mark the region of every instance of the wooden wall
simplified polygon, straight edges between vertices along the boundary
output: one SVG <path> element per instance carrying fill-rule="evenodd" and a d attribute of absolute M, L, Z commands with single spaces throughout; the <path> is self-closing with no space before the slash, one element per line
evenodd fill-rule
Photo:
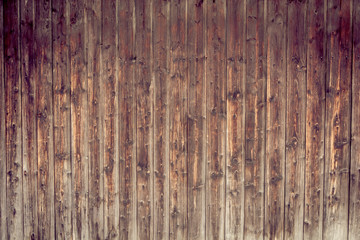
<path fill-rule="evenodd" d="M 42 0 L 2 0 L 0 6 L 0 239 L 298 239 L 360 239 L 360 1 L 356 0 Z"/>

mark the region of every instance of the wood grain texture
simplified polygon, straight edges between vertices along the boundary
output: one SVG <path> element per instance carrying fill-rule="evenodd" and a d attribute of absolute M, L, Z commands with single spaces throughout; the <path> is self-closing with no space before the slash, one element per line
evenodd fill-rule
<path fill-rule="evenodd" d="M 189 78 L 188 93 L 188 134 L 187 138 L 188 144 L 188 210 L 188 239 L 205 239 L 206 230 L 205 225 L 206 203 L 205 199 L 206 189 L 206 179 L 205 175 L 206 167 L 206 156 L 207 152 L 206 139 L 206 90 L 205 67 L 205 32 L 206 34 L 204 15 L 205 17 L 205 5 L 204 1 L 188 0 L 187 37 L 188 73 Z"/>
<path fill-rule="evenodd" d="M 245 180 L 244 205 L 244 239 L 262 239 L 264 232 L 264 183 L 265 157 L 266 97 L 266 61 L 265 36 L 264 1 L 260 0 L 252 0 L 246 2 L 246 44 L 245 46 L 246 62 L 245 113 L 245 169 L 244 176 Z"/>
<path fill-rule="evenodd" d="M 227 103 L 227 131 L 226 154 L 226 196 L 225 239 L 242 239 L 244 228 L 238 226 L 244 226 L 244 185 L 244 178 L 245 156 L 244 148 L 245 146 L 245 71 L 245 64 L 246 20 L 246 2 L 231 0 L 226 3 L 227 14 L 226 29 L 226 77 L 227 81 L 226 85 Z"/>
<path fill-rule="evenodd" d="M 206 216 L 206 239 L 224 239 L 225 235 L 225 180 L 226 148 L 225 144 L 226 140 L 226 121 L 227 117 L 226 100 L 226 81 L 223 80 L 226 78 L 226 33 L 225 29 L 226 19 L 226 1 L 214 1 L 206 3 L 206 82 L 206 97 L 207 101 L 206 106 L 206 122 L 208 131 L 207 136 L 208 151 L 207 152 L 207 171 L 206 175 L 207 181 L 207 187 L 206 196 L 207 200 L 206 205 L 207 209 Z"/>
<path fill-rule="evenodd" d="M 187 163 L 187 153 L 188 149 L 187 142 L 187 100 L 188 84 L 186 43 L 187 39 L 186 12 L 187 1 L 172 1 L 170 4 L 170 41 L 168 62 L 169 70 L 168 88 L 169 120 L 169 148 L 170 194 L 170 239 L 187 239 L 187 231 L 188 227 L 187 222 L 187 176 L 188 172 Z"/>
<path fill-rule="evenodd" d="M 265 198 L 265 239 L 283 239 L 284 235 L 284 194 L 285 172 L 285 126 L 286 104 L 286 48 L 287 4 L 283 1 L 268 1 L 266 11 L 267 21 L 266 23 L 267 27 L 266 37 L 267 45 L 267 86 L 266 143 L 266 173 L 265 177 L 266 181 Z"/>
<path fill-rule="evenodd" d="M 360 239 L 360 167 L 360 110 L 358 106 L 360 105 L 360 81 L 359 77 L 360 71 L 360 1 L 353 1 L 353 18 L 352 22 L 353 26 L 353 36 L 352 43 L 353 41 L 352 64 L 352 102 L 351 137 L 351 162 L 350 177 L 349 210 L 349 232 L 348 239 L 351 240 Z"/>
<path fill-rule="evenodd" d="M 328 59 L 326 83 L 326 110 L 325 153 L 325 162 L 324 203 L 324 227 L 323 229 L 324 239 L 334 239 L 347 238 L 348 219 L 349 187 L 350 145 L 351 97 L 351 51 L 352 47 L 351 40 L 351 11 L 350 1 L 335 1 L 327 1 L 327 55 Z"/>
<path fill-rule="evenodd" d="M 286 136 L 285 140 L 286 148 L 285 152 L 286 156 L 285 197 L 285 224 L 284 228 L 285 232 L 284 239 L 303 239 L 304 207 L 304 187 L 305 181 L 304 177 L 306 148 L 305 140 L 306 126 L 306 62 L 307 58 L 306 43 L 307 36 L 306 27 L 306 9 L 307 5 L 306 1 L 292 1 L 288 5 L 287 46 L 287 67 L 287 82 L 286 86 L 287 90 L 286 103 Z"/>

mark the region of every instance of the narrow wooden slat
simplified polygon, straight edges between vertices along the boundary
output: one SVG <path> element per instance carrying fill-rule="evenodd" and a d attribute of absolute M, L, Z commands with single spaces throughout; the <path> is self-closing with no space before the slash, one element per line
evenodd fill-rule
<path fill-rule="evenodd" d="M 248 0 L 246 4 L 246 44 L 245 48 L 246 54 L 246 67 L 245 112 L 245 136 L 246 140 L 245 145 L 245 181 L 244 226 L 244 239 L 262 239 L 264 231 L 264 182 L 265 160 L 265 147 L 266 107 L 266 61 L 265 38 L 264 0 Z"/>
<path fill-rule="evenodd" d="M 109 1 L 105 0 L 102 3 L 102 43 L 101 54 L 102 64 L 101 87 L 103 89 L 102 102 L 103 111 L 104 151 L 104 234 L 104 239 L 113 239 L 119 237 L 119 182 L 118 177 L 119 169 L 119 160 L 116 152 L 117 140 L 117 97 L 116 55 L 116 0 Z"/>
<path fill-rule="evenodd" d="M 285 220 L 284 230 L 285 232 L 284 239 L 303 239 L 304 207 L 304 187 L 305 181 L 304 177 L 305 161 L 305 153 L 306 147 L 305 143 L 306 121 L 306 62 L 307 58 L 306 51 L 306 8 L 307 6 L 306 1 L 294 1 L 288 4 L 287 40 L 287 67 L 287 77 L 286 116 L 286 136 L 285 140 L 286 148 L 285 205 Z"/>
<path fill-rule="evenodd" d="M 360 107 L 360 78 L 359 80 L 360 72 L 360 2 L 355 0 L 353 3 L 353 37 L 352 41 L 353 45 L 352 60 L 353 61 L 352 68 L 352 104 L 351 147 L 350 191 L 349 212 L 349 240 L 353 240 L 360 239 L 360 169 Z"/>
<path fill-rule="evenodd" d="M 22 95 L 22 136 L 23 174 L 23 187 L 24 235 L 25 239 L 38 239 L 37 198 L 37 164 L 36 131 L 35 86 L 36 88 L 34 75 L 35 73 L 35 44 L 34 39 L 35 21 L 34 1 L 21 1 L 21 40 L 21 73 Z"/>
<path fill-rule="evenodd" d="M 326 86 L 326 117 L 325 148 L 325 168 L 324 199 L 324 230 L 323 228 L 324 239 L 334 239 L 347 238 L 348 222 L 349 185 L 350 143 L 351 98 L 351 30 L 351 12 L 350 1 L 331 0 L 327 2 L 327 55 L 328 71 Z"/>
<path fill-rule="evenodd" d="M 244 176 L 245 156 L 244 152 L 245 140 L 245 72 L 245 41 L 246 37 L 245 32 L 246 20 L 246 1 L 228 0 L 226 7 L 227 14 L 226 31 L 226 43 L 227 79 L 218 79 L 221 81 L 227 81 L 227 128 L 226 159 L 226 208 L 225 229 L 226 239 L 243 239 L 244 223 Z"/>
<path fill-rule="evenodd" d="M 287 2 L 275 0 L 276 1 L 268 1 L 266 11 L 267 23 L 266 21 L 267 29 L 266 35 L 267 41 L 267 89 L 266 140 L 266 162 L 265 217 L 265 239 L 283 239 L 284 217 L 284 199 L 285 165 L 285 125 L 286 103 L 286 34 L 287 12 Z"/>
<path fill-rule="evenodd" d="M 22 160 L 21 113 L 21 86 L 20 63 L 20 31 L 19 1 L 4 1 L 4 57 L 5 105 L 5 111 L 6 157 L 6 172 L 7 176 L 6 181 L 6 209 L 7 239 L 23 239 L 23 212 L 22 203 L 23 199 L 22 184 Z"/>
<path fill-rule="evenodd" d="M 153 239 L 154 235 L 153 230 L 153 218 L 152 214 L 153 210 L 153 185 L 151 178 L 153 170 L 153 96 L 152 65 L 151 53 L 152 49 L 152 16 L 151 12 L 152 8 L 152 1 L 135 0 L 136 31 L 135 33 L 136 55 L 136 71 L 135 75 L 136 87 L 137 130 L 136 141 L 136 157 L 137 205 L 137 239 Z"/>
<path fill-rule="evenodd" d="M 88 146 L 87 142 L 88 136 L 88 120 L 87 87 L 85 50 L 84 1 L 81 0 L 77 1 L 71 1 L 69 5 L 70 10 L 69 15 L 69 36 L 70 58 L 70 72 L 71 94 L 71 136 L 72 183 L 73 187 L 72 198 L 72 237 L 76 239 L 88 239 L 88 222 L 87 218 L 88 210 L 88 200 L 87 196 L 88 190 Z"/>
<path fill-rule="evenodd" d="M 207 179 L 206 204 L 207 209 L 206 216 L 206 239 L 224 239 L 225 235 L 224 223 L 225 219 L 225 168 L 226 158 L 225 154 L 226 126 L 226 81 L 224 80 L 226 76 L 226 51 L 225 47 L 226 37 L 225 25 L 226 21 L 226 1 L 213 1 L 206 3 L 206 72 L 206 96 L 207 100 L 206 107 L 206 124 L 208 132 L 207 137 L 208 150 L 207 155 L 208 166 L 206 175 Z"/>
<path fill-rule="evenodd" d="M 120 61 L 119 66 L 119 126 L 120 176 L 120 239 L 136 239 L 136 197 L 135 193 L 136 187 L 136 146 L 135 142 L 136 138 L 136 115 L 134 77 L 136 60 L 134 38 L 135 32 L 134 23 L 135 19 L 134 4 L 133 0 L 119 1 L 119 26 L 117 30 L 120 33 L 127 33 L 119 38 L 119 57 Z"/>
<path fill-rule="evenodd" d="M 188 86 L 186 40 L 187 42 L 186 7 L 186 1 L 172 1 L 170 7 L 170 34 L 171 36 L 169 49 L 170 59 L 167 60 L 170 72 L 170 76 L 168 88 L 169 120 L 170 138 L 169 136 L 170 146 L 169 152 L 170 154 L 170 239 L 187 239 L 187 175 L 188 171 L 187 166 L 187 101 L 187 96 Z"/>
<path fill-rule="evenodd" d="M 168 103 L 169 81 L 168 74 L 169 70 L 168 57 L 169 52 L 168 37 L 169 7 L 170 2 L 159 0 L 153 0 L 153 41 L 154 87 L 154 177 L 154 239 L 169 239 L 169 108 Z"/>
<path fill-rule="evenodd" d="M 36 94 L 37 124 L 37 130 L 38 182 L 38 205 L 39 233 L 39 239 L 55 239 L 55 223 L 54 200 L 54 164 L 53 119 L 53 96 L 52 91 L 53 87 L 52 76 L 52 62 L 51 9 L 51 1 L 43 0 L 41 1 L 36 1 L 35 10 L 35 19 L 36 29 L 35 33 L 36 47 Z"/>
<path fill-rule="evenodd" d="M 205 229 L 205 213 L 206 209 L 205 202 L 205 188 L 206 150 L 206 124 L 205 120 L 206 116 L 206 96 L 205 73 L 205 21 L 204 17 L 205 11 L 205 3 L 203 1 L 189 0 L 187 10 L 187 46 L 189 83 L 188 88 L 188 133 L 187 137 L 188 143 L 188 222 L 188 239 L 205 239 L 206 230 Z"/>
<path fill-rule="evenodd" d="M 325 30 L 326 32 L 325 21 L 324 0 L 308 1 L 307 14 L 307 30 L 308 34 L 307 53 L 307 65 L 306 69 L 307 73 L 307 82 L 306 125 L 306 161 L 305 178 L 304 233 L 304 239 L 322 239 L 323 200 L 323 180 L 324 158 L 325 107 L 325 75 L 326 67 Z"/>
<path fill-rule="evenodd" d="M 54 101 L 53 105 L 54 111 L 54 131 L 55 177 L 55 215 L 56 231 L 55 235 L 59 238 L 70 238 L 72 233 L 71 198 L 72 189 L 71 168 L 71 160 L 70 156 L 71 148 L 71 134 L 70 129 L 71 125 L 70 112 L 70 80 L 68 76 L 70 66 L 69 65 L 68 31 L 67 24 L 69 20 L 69 15 L 67 11 L 67 1 L 54 1 L 52 7 L 52 38 L 56 41 L 53 41 L 53 83 Z"/>

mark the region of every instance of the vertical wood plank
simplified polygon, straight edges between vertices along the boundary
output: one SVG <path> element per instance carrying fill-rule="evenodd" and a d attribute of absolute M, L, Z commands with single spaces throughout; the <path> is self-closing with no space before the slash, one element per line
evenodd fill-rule
<path fill-rule="evenodd" d="M 244 216 L 244 239 L 259 239 L 263 238 L 264 228 L 264 182 L 265 160 L 265 154 L 266 100 L 266 59 L 264 25 L 265 25 L 264 12 L 264 0 L 248 0 L 246 4 L 246 43 L 245 47 L 246 57 L 245 120 L 245 177 Z"/>
<path fill-rule="evenodd" d="M 119 26 L 117 30 L 119 32 L 119 81 L 119 126 L 120 176 L 120 184 L 119 188 L 120 194 L 120 239 L 136 239 L 136 196 L 135 192 L 136 188 L 136 146 L 135 142 L 136 138 L 136 128 L 135 81 L 134 77 L 136 60 L 135 51 L 135 33 L 134 22 L 135 24 L 134 0 L 119 1 Z M 127 34 L 123 36 L 120 35 L 122 32 Z"/>
<path fill-rule="evenodd" d="M 103 131 L 101 119 L 101 112 L 100 105 L 101 101 L 100 82 L 100 74 L 101 70 L 100 65 L 101 60 L 100 56 L 101 40 L 101 0 L 96 0 L 92 1 L 86 1 L 86 16 L 87 20 L 86 25 L 86 35 L 87 55 L 88 103 L 88 115 L 89 145 L 88 149 L 89 153 L 89 232 L 89 239 L 104 239 L 104 228 L 103 201 L 104 197 L 103 182 L 103 169 L 104 157 L 101 153 L 101 148 L 103 141 Z"/>
<path fill-rule="evenodd" d="M 226 6 L 227 15 L 226 30 L 226 43 L 227 79 L 220 79 L 220 81 L 227 81 L 227 117 L 226 170 L 226 210 L 225 229 L 226 239 L 243 239 L 244 223 L 244 170 L 245 156 L 244 152 L 245 140 L 245 107 L 244 103 L 245 91 L 245 44 L 246 34 L 245 29 L 246 1 L 228 0 Z"/>
<path fill-rule="evenodd" d="M 168 43 L 169 2 L 160 0 L 153 0 L 153 41 L 154 87 L 154 177 L 154 239 L 169 239 L 169 153 L 169 108 L 168 104 L 169 80 L 168 76 L 169 68 L 168 63 L 169 47 Z"/>
<path fill-rule="evenodd" d="M 72 237 L 76 239 L 88 239 L 88 223 L 87 219 L 88 209 L 88 145 L 87 146 L 88 133 L 87 129 L 88 123 L 87 87 L 85 50 L 84 5 L 84 1 L 81 0 L 77 1 L 70 1 L 69 24 L 70 69 L 71 95 L 71 139 L 72 181 L 73 185 L 72 200 Z"/>
<path fill-rule="evenodd" d="M 137 239 L 153 239 L 154 235 L 153 230 L 153 185 L 151 178 L 153 171 L 153 93 L 154 83 L 152 79 L 152 40 L 152 15 L 151 11 L 152 7 L 152 1 L 135 0 L 136 31 L 135 35 L 136 51 L 136 71 L 135 75 L 136 83 L 136 99 L 137 117 L 136 158 L 137 177 Z"/>
<path fill-rule="evenodd" d="M 55 239 L 55 223 L 54 200 L 54 163 L 53 120 L 53 96 L 52 91 L 53 87 L 52 76 L 52 59 L 51 26 L 51 1 L 45 0 L 40 1 L 36 1 L 35 17 L 36 27 L 35 40 L 36 38 L 36 86 L 37 84 L 36 92 L 37 126 L 38 172 L 38 202 L 39 234 L 39 239 Z"/>
<path fill-rule="evenodd" d="M 352 60 L 353 61 L 352 68 L 352 123 L 351 127 L 352 131 L 351 136 L 351 157 L 350 182 L 349 219 L 349 240 L 360 239 L 360 169 L 360 111 L 359 107 L 360 103 L 360 78 L 359 80 L 360 72 L 360 1 L 353 1 L 353 18 L 352 22 L 353 26 L 353 36 L 352 41 L 353 45 Z"/>
<path fill-rule="evenodd" d="M 351 98 L 351 38 L 352 31 L 351 22 L 351 11 L 350 1 L 329 0 L 327 4 L 327 39 L 328 61 L 326 93 L 326 105 L 325 160 L 324 211 L 324 239 L 334 239 L 347 238 L 348 222 L 349 185 L 350 143 Z"/>
<path fill-rule="evenodd" d="M 287 12 L 287 5 L 285 1 L 267 1 L 266 17 L 267 16 L 267 102 L 267 113 L 266 117 L 267 121 L 266 138 L 266 173 L 265 206 L 265 239 L 283 239 L 284 217 L 284 199 L 285 165 L 285 136 L 286 92 L 286 65 L 285 61 L 286 55 L 286 34 Z"/>
<path fill-rule="evenodd" d="M 305 158 L 306 106 L 306 62 L 307 58 L 306 51 L 306 32 L 305 28 L 306 20 L 306 1 L 293 1 L 288 3 L 287 47 L 287 67 L 287 77 L 286 116 L 286 134 L 285 138 L 286 150 L 285 202 L 285 220 L 284 230 L 285 232 L 284 239 L 303 239 L 304 207 L 304 187 L 305 181 L 304 176 L 305 162 Z"/>
<path fill-rule="evenodd" d="M 53 29 L 52 33 L 53 43 L 53 83 L 54 101 L 53 105 L 54 111 L 54 130 L 55 178 L 55 221 L 56 237 L 61 238 L 70 238 L 72 234 L 72 219 L 71 212 L 72 200 L 71 195 L 72 191 L 71 166 L 71 137 L 70 98 L 70 83 L 69 72 L 70 68 L 69 63 L 68 30 L 67 26 L 69 19 L 69 15 L 67 11 L 67 1 L 54 1 L 52 7 L 52 25 Z"/>
<path fill-rule="evenodd" d="M 167 60 L 170 70 L 170 75 L 168 91 L 169 112 L 170 144 L 170 198 L 170 239 L 188 239 L 187 231 L 188 227 L 187 222 L 187 176 L 188 172 L 187 165 L 187 117 L 188 113 L 187 106 L 187 88 L 188 84 L 186 43 L 187 39 L 186 11 L 187 1 L 172 1 L 170 7 L 170 34 L 171 36 L 169 49 L 170 59 Z"/>
<path fill-rule="evenodd" d="M 117 84 L 116 67 L 116 0 L 111 1 L 105 0 L 102 3 L 102 58 L 102 71 L 101 82 L 103 90 L 103 112 L 104 142 L 104 224 L 104 239 L 113 239 L 119 237 L 119 215 L 119 183 L 118 178 L 119 168 L 119 163 L 116 149 L 117 143 L 117 114 L 117 93 L 116 88 Z"/>
<path fill-rule="evenodd" d="M 188 229 L 188 239 L 205 239 L 206 230 L 205 229 L 205 214 L 206 210 L 205 201 L 205 188 L 206 150 L 206 107 L 205 62 L 205 3 L 203 1 L 193 0 L 189 0 L 187 12 L 187 37 L 188 73 L 189 78 L 188 93 L 188 134 L 187 138 L 188 142 Z"/>
<path fill-rule="evenodd" d="M 224 223 L 225 219 L 225 168 L 226 158 L 225 154 L 226 126 L 226 60 L 226 48 L 225 50 L 226 34 L 225 28 L 226 20 L 226 1 L 214 1 L 206 3 L 206 55 L 207 59 L 206 68 L 206 79 L 207 83 L 206 87 L 207 107 L 207 126 L 208 132 L 207 136 L 208 152 L 207 158 L 208 162 L 207 179 L 207 208 L 206 217 L 207 223 L 206 225 L 207 239 L 224 239 L 225 235 Z"/>
<path fill-rule="evenodd" d="M 325 87 L 326 65 L 326 57 L 325 34 L 326 29 L 325 22 L 325 4 L 324 0 L 308 1 L 307 16 L 307 30 L 308 34 L 307 55 L 307 82 L 306 125 L 306 161 L 305 178 L 304 233 L 304 239 L 322 239 L 323 199 L 323 185 L 324 153 L 325 113 Z"/>
<path fill-rule="evenodd" d="M 22 160 L 21 113 L 21 86 L 20 63 L 20 19 L 19 12 L 20 6 L 20 1 L 4 1 L 4 55 L 5 97 L 5 105 L 6 149 L 6 171 L 7 175 L 6 182 L 6 209 L 7 239 L 23 239 L 23 212 L 22 203 L 23 199 L 22 184 Z"/>

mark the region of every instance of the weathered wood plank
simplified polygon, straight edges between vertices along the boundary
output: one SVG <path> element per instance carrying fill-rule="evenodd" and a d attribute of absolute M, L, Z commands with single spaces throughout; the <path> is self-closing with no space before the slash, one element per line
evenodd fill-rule
<path fill-rule="evenodd" d="M 169 10 L 170 2 L 159 0 L 154 0 L 153 3 L 153 59 L 154 69 L 153 73 L 154 79 L 154 177 L 154 239 L 169 239 L 169 187 L 169 106 L 168 99 L 170 88 L 169 89 L 170 80 L 168 76 L 169 68 L 168 59 L 169 61 L 169 26 Z"/>
<path fill-rule="evenodd" d="M 353 1 L 353 37 L 352 41 L 353 45 L 352 60 L 353 61 L 352 68 L 352 105 L 351 146 L 350 181 L 349 222 L 349 240 L 353 240 L 360 239 L 360 140 L 360 91 L 360 78 L 359 80 L 360 72 L 360 1 Z"/>
<path fill-rule="evenodd" d="M 68 36 L 68 29 L 67 25 L 69 20 L 69 14 L 67 11 L 67 1 L 54 1 L 52 7 L 52 38 L 56 41 L 53 41 L 53 86 L 54 100 L 53 104 L 54 112 L 54 134 L 55 174 L 54 178 L 55 184 L 55 227 L 56 231 L 55 236 L 59 238 L 70 238 L 72 235 L 72 223 L 71 208 L 72 200 L 71 196 L 72 192 L 71 165 L 71 135 L 70 100 L 70 83 L 69 72 L 70 68 L 69 59 Z"/>
<path fill-rule="evenodd" d="M 88 93 L 88 115 L 89 145 L 88 149 L 89 153 L 89 232 L 89 239 L 104 239 L 104 228 L 103 201 L 104 197 L 103 182 L 103 173 L 104 157 L 101 153 L 101 147 L 103 143 L 103 134 L 100 107 L 101 100 L 100 89 L 100 74 L 101 70 L 100 65 L 101 60 L 100 56 L 101 38 L 101 0 L 95 0 L 93 1 L 86 1 L 86 34 L 87 38 L 86 42 L 87 48 L 87 73 L 88 85 L 87 89 Z"/>
<path fill-rule="evenodd" d="M 304 209 L 304 191 L 305 181 L 304 177 L 305 163 L 305 154 L 306 147 L 305 143 L 306 121 L 306 62 L 307 58 L 306 45 L 307 34 L 306 29 L 306 9 L 307 5 L 306 1 L 293 1 L 288 4 L 287 40 L 287 67 L 287 82 L 286 86 L 287 90 L 286 103 L 286 134 L 285 138 L 286 150 L 285 202 L 285 220 L 284 230 L 285 232 L 284 239 L 303 239 Z"/>
<path fill-rule="evenodd" d="M 327 54 L 328 72 L 326 84 L 326 117 L 325 148 L 325 168 L 324 199 L 324 227 L 323 229 L 324 239 L 334 239 L 347 238 L 348 220 L 349 186 L 350 142 L 351 98 L 351 39 L 351 11 L 350 1 L 344 1 L 332 0 L 327 2 Z"/>
<path fill-rule="evenodd" d="M 52 38 L 51 33 L 52 29 L 51 22 L 51 1 L 45 0 L 40 1 L 36 1 L 35 10 L 35 20 L 36 28 L 35 32 L 36 48 L 36 92 L 37 128 L 38 184 L 38 203 L 39 235 L 39 239 L 55 239 L 55 223 L 54 200 L 54 165 L 53 110 L 53 98 L 52 89 L 53 85 L 52 78 Z"/>
<path fill-rule="evenodd" d="M 205 66 L 205 3 L 203 1 L 193 0 L 189 0 L 187 8 L 187 46 L 189 83 L 188 88 L 188 133 L 187 137 L 188 145 L 188 210 L 188 239 L 205 239 L 206 230 L 205 229 L 205 215 L 206 211 L 205 196 L 206 191 L 205 182 L 206 158 L 206 101 Z"/>
<path fill-rule="evenodd" d="M 136 178 L 137 192 L 137 239 L 153 239 L 154 235 L 153 230 L 153 195 L 153 184 L 151 178 L 153 171 L 153 108 L 154 83 L 152 80 L 152 39 L 152 1 L 135 0 L 136 31 L 135 33 L 136 55 L 136 71 L 135 75 L 136 83 L 136 103 L 137 113 L 136 162 L 137 174 Z"/>
<path fill-rule="evenodd" d="M 284 219 L 284 201 L 285 155 L 285 125 L 286 103 L 286 34 L 287 12 L 287 2 L 275 0 L 267 3 L 266 15 L 267 19 L 266 23 L 267 27 L 266 35 L 267 41 L 267 88 L 266 141 L 266 161 L 265 216 L 265 239 L 283 239 Z"/>
<path fill-rule="evenodd" d="M 87 216 L 88 212 L 88 173 L 89 169 L 88 160 L 88 120 L 87 89 L 85 43 L 85 30 L 84 1 L 80 0 L 78 1 L 70 1 L 69 24 L 70 69 L 71 95 L 71 139 L 72 181 L 73 185 L 72 200 L 72 237 L 75 239 L 88 239 L 88 220 Z"/>
<path fill-rule="evenodd" d="M 35 73 L 35 45 L 34 32 L 35 28 L 34 1 L 24 1 L 22 0 L 20 4 L 22 6 L 20 14 L 21 18 L 21 73 L 22 95 L 22 143 L 23 171 L 23 205 L 24 217 L 23 221 L 24 227 L 24 239 L 37 239 L 38 237 L 37 199 L 37 165 L 36 130 L 35 87 L 36 87 L 34 75 Z"/>
<path fill-rule="evenodd" d="M 227 15 L 226 30 L 226 55 L 227 67 L 226 72 L 227 78 L 220 81 L 226 81 L 227 107 L 227 113 L 226 166 L 226 206 L 225 231 L 226 239 L 243 239 L 244 235 L 244 176 L 245 156 L 244 152 L 245 140 L 245 63 L 245 44 L 246 36 L 245 32 L 246 22 L 246 1 L 228 0 L 226 6 Z"/>
<path fill-rule="evenodd" d="M 322 239 L 323 199 L 323 180 L 324 158 L 324 143 L 325 121 L 325 85 L 326 57 L 325 34 L 326 29 L 325 24 L 325 19 L 324 0 L 308 1 L 307 16 L 307 30 L 308 34 L 307 41 L 307 65 L 306 69 L 307 73 L 307 87 L 306 120 L 306 167 L 305 171 L 304 226 L 304 239 Z"/>
<path fill-rule="evenodd" d="M 136 239 L 136 162 L 136 116 L 135 93 L 135 80 L 134 78 L 136 58 L 135 53 L 135 33 L 134 22 L 135 24 L 134 0 L 119 1 L 119 25 L 118 29 L 119 33 L 127 33 L 123 36 L 119 36 L 119 85 L 119 128 L 120 174 L 120 184 L 119 188 L 120 194 L 120 239 Z"/>
<path fill-rule="evenodd" d="M 116 39 L 116 32 L 117 28 L 116 19 L 116 10 L 117 5 L 115 0 L 110 1 L 104 0 L 102 3 L 102 42 L 101 55 L 102 63 L 101 88 L 103 89 L 102 94 L 103 120 L 104 138 L 104 205 L 104 239 L 113 239 L 119 236 L 119 180 L 119 161 L 117 151 L 117 133 L 117 106 L 118 102 L 117 83 L 118 76 L 116 74 Z"/>
<path fill-rule="evenodd" d="M 207 179 L 206 228 L 206 239 L 224 239 L 225 235 L 224 223 L 225 219 L 225 170 L 226 158 L 225 154 L 226 130 L 226 80 L 226 51 L 225 47 L 226 37 L 225 22 L 226 24 L 226 1 L 214 1 L 206 3 L 206 62 L 206 96 L 207 100 L 206 107 L 206 124 L 208 132 L 207 137 L 208 150 L 207 153 L 208 166 L 206 175 Z"/>
<path fill-rule="evenodd" d="M 169 49 L 170 59 L 167 60 L 170 72 L 170 76 L 168 90 L 168 95 L 169 111 L 168 111 L 170 135 L 169 139 L 170 143 L 170 150 L 169 148 L 170 157 L 170 239 L 188 239 L 187 232 L 188 227 L 187 222 L 187 147 L 187 95 L 188 87 L 186 40 L 187 42 L 186 7 L 186 1 L 172 1 L 170 5 L 170 34 L 171 36 Z"/>
<path fill-rule="evenodd" d="M 23 239 L 23 209 L 22 202 L 23 198 L 22 183 L 22 155 L 21 118 L 21 86 L 20 63 L 20 17 L 19 13 L 20 1 L 4 1 L 4 57 L 5 105 L 5 122 L 6 146 L 5 150 L 6 154 L 6 171 L 7 175 L 6 182 L 6 214 L 7 234 L 6 239 Z"/>
<path fill-rule="evenodd" d="M 244 175 L 245 179 L 244 214 L 244 239 L 262 239 L 264 232 L 264 182 L 265 158 L 266 104 L 266 61 L 265 38 L 264 0 L 248 0 L 246 4 L 246 44 L 245 48 L 246 56 L 246 67 L 245 114 L 245 170 Z"/>

